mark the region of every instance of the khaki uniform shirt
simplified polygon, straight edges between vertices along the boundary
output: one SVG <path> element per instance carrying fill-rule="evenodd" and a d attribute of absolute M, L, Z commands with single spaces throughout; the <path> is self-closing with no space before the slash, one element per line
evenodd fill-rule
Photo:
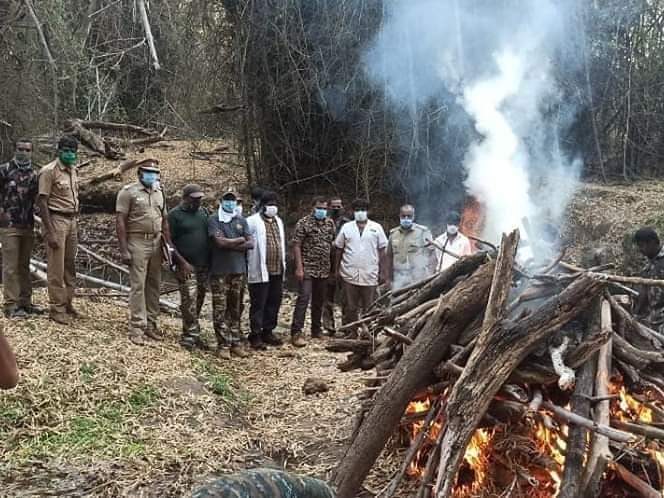
<path fill-rule="evenodd" d="M 164 194 L 161 188 L 149 189 L 139 182 L 135 182 L 122 188 L 117 197 L 116 204 L 116 213 L 127 214 L 127 234 L 151 234 L 156 235 L 162 232 L 162 222 L 163 218 L 167 213 Z"/>
<path fill-rule="evenodd" d="M 79 210 L 78 181 L 77 171 L 75 166 L 70 167 L 63 165 L 58 159 L 42 167 L 39 173 L 39 195 L 48 196 L 47 205 L 50 210 L 56 212 L 67 214 L 76 214 Z"/>
<path fill-rule="evenodd" d="M 394 280 L 396 287 L 401 287 L 423 279 L 432 274 L 435 269 L 432 265 L 434 254 L 434 248 L 430 244 L 433 238 L 431 232 L 427 227 L 414 223 L 409 231 L 399 227 L 394 228 L 390 231 L 389 242 L 391 250 L 394 275 Z"/>

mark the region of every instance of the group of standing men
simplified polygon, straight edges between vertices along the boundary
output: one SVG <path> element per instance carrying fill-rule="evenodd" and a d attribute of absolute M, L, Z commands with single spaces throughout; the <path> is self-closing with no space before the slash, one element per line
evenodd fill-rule
<path fill-rule="evenodd" d="M 157 160 L 146 159 L 136 163 L 138 180 L 122 188 L 116 200 L 116 227 L 121 259 L 129 268 L 129 339 L 138 345 L 163 338 L 159 326 L 162 262 L 167 259 L 179 282 L 183 323 L 181 343 L 185 348 L 206 347 L 201 338 L 199 318 L 208 287 L 212 295 L 213 321 L 219 357 L 247 356 L 246 342 L 256 351 L 283 344 L 276 330 L 286 274 L 287 248 L 284 224 L 278 214 L 278 197 L 273 191 L 253 190 L 251 213 L 245 218 L 241 193 L 229 190 L 221 195 L 215 211 L 210 213 L 200 204 L 205 194 L 198 184 L 184 186 L 181 203 L 169 212 L 160 182 L 160 170 Z M 471 253 L 470 242 L 458 232 L 459 216 L 451 213 L 446 232 L 433 242 L 429 229 L 415 223 L 414 206 L 402 206 L 399 226 L 390 231 L 389 241 L 381 225 L 369 218 L 369 202 L 358 198 L 352 204 L 352 219 L 347 218 L 341 198 L 315 198 L 310 212 L 297 222 L 292 239 L 292 252 L 298 284 L 298 295 L 291 322 L 291 343 L 299 348 L 305 345 L 304 334 L 306 312 L 311 309 L 311 338 L 320 338 L 324 330 L 335 334 L 334 304 L 341 300 L 344 324 L 358 320 L 359 312 L 373 304 L 380 283 L 400 288 L 450 265 L 457 257 Z M 58 142 L 57 158 L 37 172 L 32 163 L 32 142 L 19 139 L 13 159 L 0 167 L 0 221 L 2 228 L 4 310 L 7 317 L 20 318 L 41 311 L 32 304 L 30 259 L 33 247 L 35 221 L 41 221 L 47 252 L 47 275 L 50 319 L 66 326 L 79 315 L 73 305 L 76 272 L 75 259 L 78 244 L 79 186 L 76 167 L 78 143 L 74 137 L 64 137 Z M 248 341 L 244 340 L 240 325 L 245 288 L 250 298 Z"/>

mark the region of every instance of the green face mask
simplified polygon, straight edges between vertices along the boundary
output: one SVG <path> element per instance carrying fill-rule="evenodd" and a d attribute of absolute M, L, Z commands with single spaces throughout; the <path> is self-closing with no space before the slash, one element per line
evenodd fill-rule
<path fill-rule="evenodd" d="M 72 151 L 63 151 L 59 152 L 59 158 L 62 163 L 67 166 L 71 166 L 75 164 L 77 160 L 77 153 Z"/>

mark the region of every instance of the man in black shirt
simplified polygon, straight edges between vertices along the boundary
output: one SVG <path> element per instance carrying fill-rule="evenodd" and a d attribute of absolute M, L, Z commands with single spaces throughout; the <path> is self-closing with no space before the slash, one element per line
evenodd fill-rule
<path fill-rule="evenodd" d="M 4 297 L 4 314 L 10 318 L 24 318 L 28 314 L 40 311 L 32 303 L 32 287 L 29 267 L 34 243 L 34 207 L 38 191 L 38 178 L 32 163 L 32 144 L 30 140 L 22 139 L 15 143 L 15 155 L 10 161 L 0 166 L 0 230 L 2 245 L 2 274 Z"/>
<path fill-rule="evenodd" d="M 207 229 L 208 213 L 206 209 L 201 207 L 201 201 L 204 196 L 201 186 L 194 184 L 190 184 L 183 187 L 182 200 L 178 206 L 169 212 L 168 217 L 172 241 L 177 251 L 184 261 L 178 262 L 176 275 L 179 285 L 181 300 L 181 310 L 183 322 L 181 345 L 188 349 L 199 347 L 205 349 L 205 345 L 200 337 L 199 315 L 204 302 L 208 282 L 209 242 Z"/>
<path fill-rule="evenodd" d="M 237 196 L 233 191 L 228 191 L 222 196 L 218 211 L 210 216 L 208 222 L 208 234 L 211 240 L 210 281 L 213 304 L 213 320 L 219 357 L 228 360 L 233 356 L 245 357 L 249 355 L 243 345 L 243 338 L 240 327 L 240 317 L 242 288 L 247 270 L 246 251 L 253 246 L 246 220 L 237 210 Z"/>

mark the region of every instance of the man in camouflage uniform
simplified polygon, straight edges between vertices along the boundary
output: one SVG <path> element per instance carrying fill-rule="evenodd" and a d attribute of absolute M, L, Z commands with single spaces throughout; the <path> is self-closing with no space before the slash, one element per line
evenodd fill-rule
<path fill-rule="evenodd" d="M 325 329 L 332 337 L 335 333 L 336 329 L 335 318 L 335 307 L 338 303 L 343 309 L 344 305 L 344 293 L 340 291 L 341 285 L 337 280 L 334 267 L 328 280 L 325 303 L 323 309 L 322 321 Z M 335 224 L 336 230 L 336 237 L 344 224 L 351 221 L 344 213 L 343 200 L 339 197 L 333 197 L 329 199 L 328 208 L 328 215 Z M 333 243 L 330 256 L 332 266 L 336 258 L 336 248 Z"/>
<path fill-rule="evenodd" d="M 0 166 L 0 235 L 2 243 L 2 276 L 4 300 L 4 314 L 9 318 L 23 318 L 30 314 L 40 311 L 32 305 L 32 285 L 29 267 L 34 243 L 34 206 L 38 192 L 38 178 L 32 164 L 32 142 L 23 138 L 15 143 L 15 155 L 10 161 Z"/>
<path fill-rule="evenodd" d="M 435 270 L 437 261 L 433 246 L 431 245 L 432 235 L 427 227 L 414 223 L 415 215 L 415 208 L 407 203 L 400 208 L 400 226 L 393 228 L 390 232 L 388 244 L 388 274 L 391 286 L 395 290 L 421 280 L 432 274 Z"/>
<path fill-rule="evenodd" d="M 246 251 L 253 246 L 246 220 L 237 210 L 237 194 L 229 190 L 222 195 L 218 210 L 208 218 L 208 235 L 211 240 L 210 279 L 213 307 L 213 321 L 217 344 L 217 354 L 221 359 L 230 360 L 232 356 L 243 357 L 249 356 L 243 345 L 243 338 L 240 326 L 241 296 L 247 270 Z"/>
<path fill-rule="evenodd" d="M 334 492 L 326 483 L 318 479 L 292 474 L 281 470 L 271 469 L 254 469 L 223 477 L 194 491 L 192 498 L 335 498 Z"/>
<path fill-rule="evenodd" d="M 315 339 L 322 336 L 321 324 L 322 312 L 326 297 L 328 283 L 331 267 L 330 255 L 336 234 L 335 222 L 327 216 L 328 202 L 324 199 L 319 197 L 314 199 L 313 212 L 298 221 L 293 239 L 293 247 L 295 266 L 295 275 L 299 283 L 298 296 L 293 312 L 291 331 L 291 342 L 296 347 L 304 347 L 306 343 L 302 335 L 307 309 L 311 301 L 311 337 Z"/>
<path fill-rule="evenodd" d="M 196 347 L 207 349 L 200 336 L 199 317 L 204 301 L 208 283 L 209 250 L 208 225 L 208 211 L 200 205 L 204 194 L 200 185 L 190 184 L 183 188 L 181 203 L 169 212 L 168 217 L 170 231 L 174 246 L 177 251 L 185 261 L 177 265 L 176 277 L 178 281 L 181 301 L 180 306 L 183 324 L 183 329 L 180 343 L 185 348 L 190 350 Z"/>
<path fill-rule="evenodd" d="M 654 229 L 646 227 L 637 230 L 633 238 L 634 242 L 638 247 L 639 251 L 649 260 L 642 273 L 642 277 L 651 279 L 664 280 L 664 249 L 657 234 Z M 640 289 L 640 293 L 636 309 L 636 314 L 644 320 L 646 324 L 660 333 L 664 333 L 664 288 L 657 286 L 645 286 Z"/>

